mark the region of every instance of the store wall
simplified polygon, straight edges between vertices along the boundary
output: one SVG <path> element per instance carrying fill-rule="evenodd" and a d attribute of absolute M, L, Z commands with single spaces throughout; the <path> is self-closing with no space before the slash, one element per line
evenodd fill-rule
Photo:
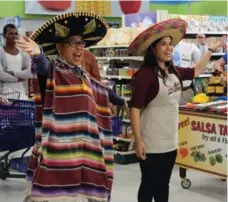
<path fill-rule="evenodd" d="M 14 1 L 0 1 L 0 33 L 2 32 L 3 28 L 3 18 L 5 17 L 20 16 L 23 29 L 27 31 L 33 31 L 35 30 L 42 25 L 45 21 L 51 17 L 50 15 L 37 15 L 25 14 L 25 2 L 21 0 L 18 0 Z M 107 21 L 116 22 L 121 22 L 121 18 L 116 17 L 112 17 L 112 18 L 107 17 L 105 18 Z"/>
<path fill-rule="evenodd" d="M 50 17 L 50 15 L 39 15 L 25 14 L 25 1 L 19 0 L 15 0 L 17 1 L 0 1 L 0 18 L 14 16 L 19 16 L 23 19 L 49 19 Z M 118 17 L 107 18 L 109 17 L 105 18 L 109 20 L 111 19 L 113 22 L 117 22 L 121 19 Z"/>
<path fill-rule="evenodd" d="M 42 18 L 46 19 L 50 17 L 51 16 L 35 15 L 28 15 L 24 14 L 25 4 L 25 2 L 20 0 L 21 1 L 17 0 L 18 1 L 0 1 L 0 17 L 16 16 L 20 16 L 22 18 L 31 18 L 35 19 Z"/>
<path fill-rule="evenodd" d="M 227 8 L 228 4 L 227 1 L 209 1 L 211 0 L 205 1 L 207 0 L 202 1 L 192 0 L 190 5 L 189 3 L 190 1 L 182 1 L 181 3 L 177 1 L 164 1 L 150 0 L 150 10 L 154 11 L 157 10 L 167 10 L 171 14 L 181 14 L 206 15 L 207 15 L 227 16 Z"/>
<path fill-rule="evenodd" d="M 167 10 L 170 12 L 168 13 L 177 14 L 195 14 L 212 15 L 227 16 L 227 1 L 198 1 L 196 2 L 192 0 L 191 2 L 191 9 L 189 9 L 189 0 L 184 3 L 178 4 L 171 3 L 174 1 L 167 1 L 167 3 L 160 3 L 161 1 L 154 0 L 150 0 L 150 10 Z M 20 16 L 21 18 L 40 19 L 42 18 L 45 19 L 49 18 L 51 16 L 43 15 L 28 15 L 24 13 L 25 6 L 25 2 L 20 0 L 14 1 L 8 1 L 4 0 L 6 1 L 0 1 L 0 17 L 11 16 Z"/>
<path fill-rule="evenodd" d="M 189 9 L 189 0 L 179 3 L 176 1 L 171 1 L 167 2 L 154 0 L 150 0 L 150 10 L 154 11 L 155 10 L 168 10 L 169 13 L 174 14 L 191 14 L 212 15 L 227 16 L 227 1 L 203 1 L 195 2 L 192 0 L 191 6 Z M 19 16 L 22 18 L 22 27 L 26 30 L 30 31 L 34 30 L 41 25 L 42 25 L 45 20 L 51 17 L 48 15 L 31 15 L 25 14 L 25 1 L 18 0 L 16 1 L 4 1 L 0 1 L 0 33 L 3 27 L 3 22 L 2 17 Z M 110 18 L 105 18 L 109 21 L 116 22 L 120 22 L 122 18 L 115 17 Z"/>

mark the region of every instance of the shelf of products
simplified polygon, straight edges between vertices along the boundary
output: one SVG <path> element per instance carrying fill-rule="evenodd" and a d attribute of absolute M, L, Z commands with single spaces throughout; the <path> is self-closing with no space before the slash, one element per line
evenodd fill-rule
<path fill-rule="evenodd" d="M 129 76 L 120 76 L 116 75 L 118 76 L 112 75 L 103 75 L 100 77 L 110 79 L 116 79 L 121 80 L 126 79 L 124 80 L 129 80 L 133 77 Z"/>
<path fill-rule="evenodd" d="M 224 53 L 213 53 L 212 56 L 217 56 L 221 57 L 226 54 Z"/>
<path fill-rule="evenodd" d="M 204 73 L 200 75 L 199 74 L 198 78 L 207 78 L 211 77 L 211 73 Z"/>
<path fill-rule="evenodd" d="M 206 35 L 212 36 L 216 36 L 227 35 L 228 33 L 225 31 L 220 31 L 222 32 L 218 31 L 196 31 L 198 32 L 194 31 L 189 31 L 185 34 L 188 35 L 192 35 L 196 36 L 197 34 L 202 33 Z"/>
<path fill-rule="evenodd" d="M 116 151 L 113 153 L 123 155 L 135 154 L 135 151 L 133 150 L 131 151 L 124 152 Z"/>
<path fill-rule="evenodd" d="M 122 121 L 125 123 L 130 123 L 130 119 L 123 119 Z"/>
<path fill-rule="evenodd" d="M 123 60 L 121 61 L 126 60 L 130 60 L 143 61 L 143 57 L 135 56 L 122 56 L 118 57 L 96 57 L 97 60 Z"/>
<path fill-rule="evenodd" d="M 114 161 L 119 164 L 125 165 L 127 164 L 134 163 L 138 162 L 138 158 L 135 153 L 135 151 L 122 152 L 116 151 L 115 150 L 114 157 Z"/>
<path fill-rule="evenodd" d="M 101 67 L 101 74 L 102 80 L 106 81 L 114 89 L 116 93 L 127 101 L 129 101 L 131 97 L 131 92 L 130 83 L 132 77 L 138 69 L 130 67 L 131 61 L 143 61 L 143 57 L 139 57 L 129 56 L 128 51 L 128 46 L 122 45 L 124 46 L 118 46 L 114 45 L 112 46 L 94 46 L 89 50 L 94 53 Z M 116 163 L 123 164 L 133 163 L 138 161 L 134 150 L 135 142 L 133 138 L 132 131 L 129 118 L 125 111 L 118 116 L 122 116 L 122 133 L 117 136 L 113 138 L 115 154 L 114 157 Z"/>
<path fill-rule="evenodd" d="M 88 48 L 91 49 L 105 49 L 116 48 L 121 49 L 122 48 L 126 48 L 126 49 L 130 46 L 128 45 L 120 45 L 122 46 L 118 45 L 114 45 L 104 46 L 100 46 L 96 45 L 98 46 L 92 46 Z"/>
<path fill-rule="evenodd" d="M 130 139 L 118 137 L 114 137 L 114 140 L 119 141 L 127 142 L 129 143 L 133 140 Z"/>
<path fill-rule="evenodd" d="M 123 98 L 127 101 L 130 101 L 130 97 L 125 97 Z"/>

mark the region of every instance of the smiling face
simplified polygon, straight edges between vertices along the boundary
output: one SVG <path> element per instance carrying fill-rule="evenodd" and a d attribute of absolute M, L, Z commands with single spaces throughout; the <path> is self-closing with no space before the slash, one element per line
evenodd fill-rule
<path fill-rule="evenodd" d="M 172 56 L 173 50 L 172 40 L 171 37 L 163 37 L 153 48 L 153 52 L 158 62 L 162 63 L 167 62 L 172 60 Z"/>
<path fill-rule="evenodd" d="M 58 46 L 61 56 L 65 59 L 68 64 L 76 66 L 81 65 L 83 56 L 84 44 L 84 42 L 81 36 L 71 36 L 65 41 L 66 42 L 58 45 L 60 46 Z"/>

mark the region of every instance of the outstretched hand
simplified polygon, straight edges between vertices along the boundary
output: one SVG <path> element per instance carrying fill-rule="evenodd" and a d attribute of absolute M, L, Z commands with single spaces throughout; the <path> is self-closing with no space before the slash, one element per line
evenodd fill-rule
<path fill-rule="evenodd" d="M 18 40 L 14 40 L 16 41 L 16 46 L 22 50 L 22 51 L 26 52 L 31 56 L 38 56 L 42 53 L 41 52 L 39 45 L 31 39 L 25 36 L 23 36 L 23 38 Z"/>

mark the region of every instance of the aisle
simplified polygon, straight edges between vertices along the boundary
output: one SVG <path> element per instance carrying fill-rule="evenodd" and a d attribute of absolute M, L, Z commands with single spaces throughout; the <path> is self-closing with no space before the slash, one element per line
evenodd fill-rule
<path fill-rule="evenodd" d="M 189 171 L 188 176 L 192 182 L 192 187 L 188 190 L 183 190 L 180 185 L 180 181 L 178 175 L 178 171 L 176 167 L 172 175 L 171 185 L 171 191 L 170 202 L 226 202 L 227 196 L 227 190 L 226 183 L 221 181 L 217 179 L 212 176 L 203 174 L 198 172 Z M 127 166 L 115 165 L 115 178 L 113 191 L 112 198 L 112 202 L 136 202 L 137 191 L 138 185 L 140 178 L 138 166 L 137 164 L 132 164 Z M 24 197 L 26 186 L 25 180 L 21 179 L 9 179 L 5 181 L 0 181 L 0 202 L 22 202 Z"/>
<path fill-rule="evenodd" d="M 172 177 L 171 181 L 170 190 L 170 202 L 227 202 L 227 184 L 212 176 L 198 172 L 192 171 L 188 171 L 187 175 L 192 182 L 192 186 L 190 189 L 186 190 L 183 189 L 180 184 L 179 172 L 177 167 L 175 167 Z M 115 173 L 116 174 L 112 198 L 112 202 L 137 202 L 136 198 L 137 196 L 138 186 L 140 178 L 139 170 L 137 164 L 133 164 L 128 166 L 122 166 L 120 165 L 116 166 Z"/>

